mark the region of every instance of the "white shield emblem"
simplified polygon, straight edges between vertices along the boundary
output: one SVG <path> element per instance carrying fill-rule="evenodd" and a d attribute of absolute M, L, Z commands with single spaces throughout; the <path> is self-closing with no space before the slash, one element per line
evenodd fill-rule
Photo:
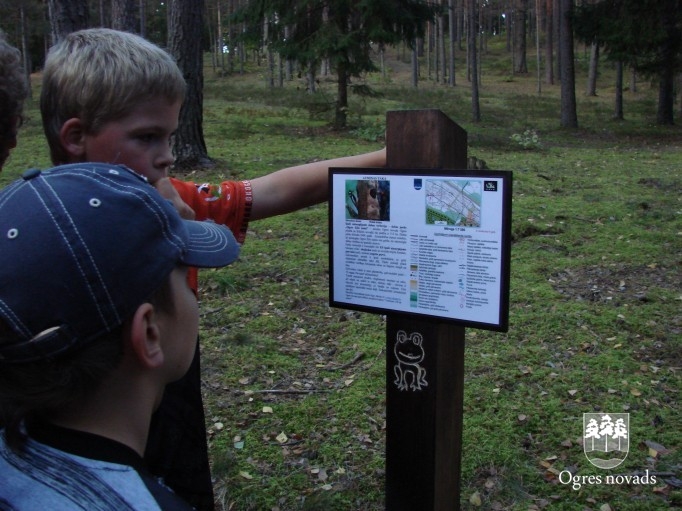
<path fill-rule="evenodd" d="M 629 449 L 629 413 L 584 413 L 583 418 L 583 446 L 585 454 L 591 464 L 599 468 L 606 469 L 614 468 L 621 464 L 627 456 Z"/>

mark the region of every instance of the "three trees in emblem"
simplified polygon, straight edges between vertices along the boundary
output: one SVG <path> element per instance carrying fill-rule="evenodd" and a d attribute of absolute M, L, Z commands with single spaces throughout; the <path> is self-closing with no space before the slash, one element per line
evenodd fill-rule
<path fill-rule="evenodd" d="M 599 424 L 595 418 L 591 418 L 585 427 L 584 440 L 591 439 L 591 451 L 598 450 L 609 451 L 608 443 L 610 438 L 618 441 L 618 447 L 610 449 L 621 451 L 621 439 L 627 439 L 627 426 L 623 418 L 618 418 L 614 423 L 610 415 L 606 414 L 601 417 Z M 595 438 L 599 442 L 595 449 Z"/>

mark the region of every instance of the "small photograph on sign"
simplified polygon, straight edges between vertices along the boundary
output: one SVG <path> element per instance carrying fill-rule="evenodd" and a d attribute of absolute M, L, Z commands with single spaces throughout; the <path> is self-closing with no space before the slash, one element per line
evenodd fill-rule
<path fill-rule="evenodd" d="M 362 179 L 358 180 L 346 180 L 346 218 L 350 219 L 390 221 L 390 181 L 374 179 Z"/>
<path fill-rule="evenodd" d="M 482 182 L 478 180 L 469 180 L 445 179 L 443 180 L 426 180 L 426 225 L 450 225 L 468 227 L 481 227 L 481 195 Z"/>

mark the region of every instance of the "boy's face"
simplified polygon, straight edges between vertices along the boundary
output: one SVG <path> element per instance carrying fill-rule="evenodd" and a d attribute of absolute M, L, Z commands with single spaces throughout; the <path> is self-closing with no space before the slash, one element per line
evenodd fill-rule
<path fill-rule="evenodd" d="M 126 116 L 120 119 L 108 122 L 95 134 L 84 135 L 84 153 L 82 159 L 85 161 L 123 164 L 143 175 L 153 184 L 160 178 L 167 177 L 169 168 L 174 161 L 172 153 L 172 139 L 177 127 L 181 101 L 170 103 L 165 99 L 160 98 L 151 100 L 137 106 Z"/>
<path fill-rule="evenodd" d="M 170 284 L 174 309 L 172 313 L 159 312 L 164 316 L 161 324 L 164 349 L 164 358 L 168 382 L 174 381 L 182 377 L 187 371 L 193 359 L 198 336 L 199 314 L 198 304 L 196 296 L 188 284 L 187 277 L 187 267 L 177 267 L 172 272 L 170 278 Z"/>

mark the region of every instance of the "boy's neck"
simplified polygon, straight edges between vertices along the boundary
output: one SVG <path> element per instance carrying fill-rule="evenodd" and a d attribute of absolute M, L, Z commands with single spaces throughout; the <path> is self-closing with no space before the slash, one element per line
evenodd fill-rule
<path fill-rule="evenodd" d="M 56 416 L 49 418 L 49 422 L 62 427 L 93 434 L 114 440 L 129 447 L 142 456 L 145 450 L 152 414 L 160 398 L 157 392 L 149 386 L 133 385 L 116 385 L 110 380 L 102 382 L 99 391 L 95 393 L 85 402 Z"/>

